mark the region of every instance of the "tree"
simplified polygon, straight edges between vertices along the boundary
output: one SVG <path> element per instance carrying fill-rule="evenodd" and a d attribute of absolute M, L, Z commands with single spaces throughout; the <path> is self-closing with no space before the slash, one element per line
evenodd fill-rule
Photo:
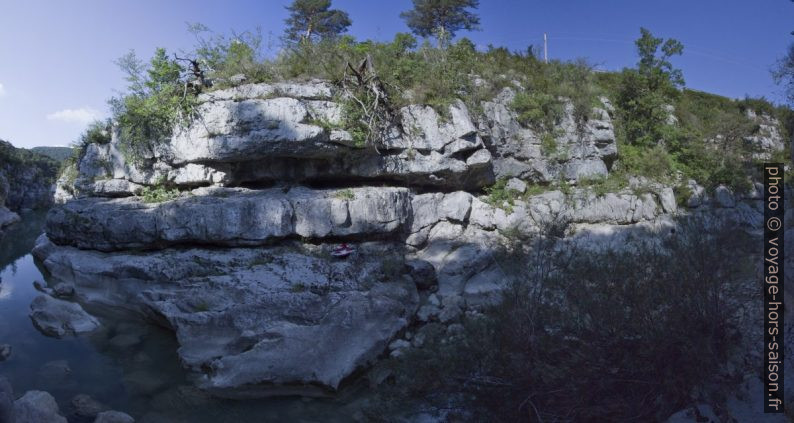
<path fill-rule="evenodd" d="M 331 38 L 347 31 L 352 22 L 347 13 L 343 11 L 330 8 L 331 0 L 294 0 L 292 4 L 285 8 L 290 12 L 290 16 L 285 21 L 287 25 L 285 32 L 286 39 L 293 42 L 310 42 L 316 39 Z"/>
<path fill-rule="evenodd" d="M 673 39 L 664 40 L 653 36 L 649 30 L 645 28 L 641 28 L 641 37 L 635 41 L 640 59 L 638 66 L 638 71 L 657 87 L 669 82 L 678 87 L 685 85 L 681 70 L 673 68 L 670 58 L 676 55 L 682 55 L 683 51 L 683 45 L 680 41 Z M 661 56 L 657 55 L 659 51 L 661 45 Z"/>
<path fill-rule="evenodd" d="M 666 40 L 654 37 L 649 30 L 641 27 L 641 37 L 635 41 L 640 59 L 636 69 L 625 69 L 621 76 L 621 82 L 617 98 L 617 104 L 622 116 L 626 138 L 629 143 L 642 146 L 651 146 L 670 135 L 667 124 L 669 112 L 668 107 L 673 104 L 679 89 L 684 83 L 682 72 L 672 66 L 670 57 L 683 54 L 683 45 L 675 39 Z"/>
<path fill-rule="evenodd" d="M 453 37 L 458 30 L 477 30 L 480 22 L 478 15 L 466 9 L 476 9 L 479 5 L 479 0 L 413 0 L 414 9 L 404 12 L 400 15 L 415 34 L 424 37 L 436 36 L 440 47 L 449 38 Z"/>

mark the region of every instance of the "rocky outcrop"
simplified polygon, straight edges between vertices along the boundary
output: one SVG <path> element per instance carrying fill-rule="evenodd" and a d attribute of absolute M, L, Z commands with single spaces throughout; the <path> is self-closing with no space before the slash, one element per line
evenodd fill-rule
<path fill-rule="evenodd" d="M 409 191 L 404 188 L 358 188 L 343 190 L 313 190 L 297 187 L 285 192 L 281 189 L 260 190 L 230 189 L 198 190 L 195 195 L 159 204 L 146 204 L 136 199 L 108 199 L 90 198 L 72 201 L 51 211 L 47 224 L 47 235 L 56 243 L 104 251 L 131 249 L 151 249 L 183 244 L 215 245 L 229 247 L 265 245 L 281 239 L 302 237 L 310 239 L 379 237 L 390 235 L 402 229 L 410 214 Z"/>
<path fill-rule="evenodd" d="M 332 85 L 317 81 L 299 84 L 249 84 L 200 95 L 197 120 L 134 162 L 125 158 L 117 130 L 108 144 L 88 144 L 75 167 L 73 183 L 64 178 L 58 191 L 63 204 L 53 209 L 33 255 L 68 289 L 54 290 L 89 309 L 122 310 L 173 329 L 179 343 L 179 355 L 198 386 L 220 396 L 239 398 L 273 395 L 323 395 L 336 392 L 380 356 L 398 356 L 420 340 L 406 338 L 407 331 L 431 321 L 444 323 L 450 332 L 461 332 L 460 318 L 498 300 L 511 278 L 497 258 L 520 241 L 542 234 L 595 248 L 626 245 L 632 237 L 659 240 L 676 232 L 676 214 L 703 214 L 703 220 L 736 219 L 749 229 L 758 218 L 757 194 L 738 195 L 722 188 L 712 194 L 696 190 L 686 209 L 680 210 L 672 188 L 633 178 L 620 192 L 600 193 L 585 187 L 585 180 L 606 176 L 617 154 L 609 102 L 593 110 L 588 121 L 577 123 L 568 104 L 553 140 L 521 125 L 512 107 L 513 89 L 505 89 L 495 100 L 482 103 L 482 116 L 473 116 L 464 102 L 454 101 L 444 113 L 419 104 L 399 109 L 399 121 L 378 147 L 361 145 L 346 129 L 340 97 Z M 143 201 L 143 193 L 168 187 L 172 200 L 149 204 Z M 347 242 L 357 250 L 345 260 L 332 257 L 333 243 Z M 482 194 L 498 178 L 504 178 L 506 197 Z"/>
<path fill-rule="evenodd" d="M 597 108 L 592 111 L 592 117 L 583 125 L 578 125 L 574 117 L 572 104 L 565 104 L 563 118 L 559 125 L 557 133 L 545 135 L 551 138 L 551 148 L 543 146 L 544 135 L 521 125 L 516 114 L 511 105 L 515 97 L 515 90 L 506 87 L 492 102 L 483 102 L 484 121 L 480 124 L 489 148 L 494 154 L 494 171 L 497 178 L 517 177 L 526 180 L 546 183 L 559 180 L 575 180 L 607 175 L 612 162 L 618 157 L 613 125 L 608 111 L 610 107 L 608 101 L 604 100 L 604 108 Z"/>
<path fill-rule="evenodd" d="M 348 376 L 380 355 L 394 336 L 407 325 L 416 310 L 417 298 L 415 285 L 404 266 L 400 247 L 394 244 L 372 243 L 357 245 L 357 256 L 347 260 L 336 260 L 329 255 L 330 245 L 313 246 L 298 243 L 269 248 L 214 250 L 201 249 L 163 250 L 155 254 L 105 253 L 55 246 L 43 237 L 34 251 L 48 269 L 75 283 L 79 300 L 130 310 L 163 322 L 174 329 L 180 344 L 179 354 L 186 366 L 202 375 L 195 380 L 199 386 L 223 396 L 246 397 L 279 394 L 321 395 L 336 390 Z"/>
<path fill-rule="evenodd" d="M 750 121 L 757 125 L 757 129 L 755 130 L 753 135 L 746 137 L 745 141 L 753 147 L 754 151 L 753 155 L 755 159 L 763 160 L 767 160 L 771 159 L 774 153 L 785 149 L 786 143 L 781 132 L 782 124 L 778 119 L 765 113 L 758 113 L 753 110 L 747 109 L 746 114 Z"/>
<path fill-rule="evenodd" d="M 46 335 L 61 338 L 68 335 L 73 335 L 93 331 L 99 327 L 99 323 L 97 319 L 85 312 L 79 304 L 56 299 L 46 295 L 39 295 L 31 304 L 31 311 L 30 316 L 36 328 Z"/>
<path fill-rule="evenodd" d="M 343 129 L 342 104 L 338 102 L 334 88 L 324 81 L 301 84 L 250 84 L 200 95 L 197 117 L 188 127 L 176 129 L 171 141 L 147 153 L 136 163 L 126 160 L 117 130 L 108 144 L 91 144 L 86 147 L 75 169 L 77 176 L 74 181 L 64 180 L 59 184 L 59 197 L 63 202 L 72 196 L 120 197 L 137 194 L 145 186 L 168 184 L 184 188 L 203 186 L 239 186 L 243 184 L 292 183 L 328 183 L 332 181 L 374 181 L 413 186 L 428 186 L 446 190 L 480 188 L 493 182 L 490 152 L 485 147 L 465 105 L 460 100 L 449 107 L 451 121 L 445 122 L 431 107 L 411 106 L 401 109 L 402 124 L 394 126 L 391 135 L 377 148 L 353 139 L 350 133 Z"/>
<path fill-rule="evenodd" d="M 658 187 L 657 192 L 638 195 L 628 191 L 597 196 L 586 189 L 576 190 L 567 196 L 559 191 L 551 191 L 522 200 L 514 200 L 513 204 L 493 205 L 465 192 L 423 194 L 414 196 L 412 203 L 414 217 L 406 243 L 414 249 L 410 257 L 428 262 L 435 268 L 438 280 L 438 292 L 441 297 L 462 297 L 468 305 L 477 306 L 498 299 L 502 289 L 510 280 L 493 256 L 506 248 L 511 239 L 536 235 L 551 230 L 583 237 L 598 229 L 592 223 L 634 228 L 636 224 L 651 225 L 664 214 L 676 213 L 677 208 L 670 188 Z"/>
<path fill-rule="evenodd" d="M 3 206 L 15 211 L 47 208 L 53 204 L 53 195 L 55 187 L 55 181 L 59 166 L 58 162 L 47 157 L 27 150 L 15 148 L 8 142 L 0 140 L 0 219 L 2 219 L 2 210 Z"/>

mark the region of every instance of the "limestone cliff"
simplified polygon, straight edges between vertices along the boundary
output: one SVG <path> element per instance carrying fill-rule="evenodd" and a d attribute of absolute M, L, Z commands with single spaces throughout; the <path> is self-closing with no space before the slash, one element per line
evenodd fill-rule
<path fill-rule="evenodd" d="M 461 101 L 453 102 L 443 114 L 419 104 L 402 108 L 400 124 L 380 148 L 358 145 L 346 128 L 333 85 L 315 82 L 245 85 L 200 95 L 199 115 L 188 128 L 176 129 L 172 138 L 135 161 L 127 159 L 117 130 L 108 144 L 89 144 L 70 175 L 62 177 L 57 191 L 61 204 L 50 212 L 45 233 L 33 252 L 51 273 L 76 284 L 79 301 L 111 305 L 172 327 L 180 343 L 179 354 L 199 386 L 223 396 L 246 397 L 279 394 L 328 394 L 389 350 L 387 346 L 409 326 L 432 320 L 451 324 L 464 313 L 495 301 L 508 280 L 492 256 L 517 235 L 532 236 L 555 225 L 557 236 L 601 248 L 607 238 L 618 245 L 635 234 L 660 239 L 675 232 L 674 215 L 686 213 L 731 220 L 749 231 L 756 227 L 761 216 L 759 190 L 738 194 L 722 188 L 709 195 L 695 186 L 687 210 L 681 210 L 671 187 L 638 178 L 617 192 L 598 194 L 577 182 L 609 174 L 618 154 L 609 103 L 605 99 L 583 126 L 575 124 L 569 106 L 555 136 L 556 152 L 543 151 L 541 135 L 521 125 L 509 105 L 515 90 L 507 88 L 475 114 Z M 484 188 L 509 177 L 511 191 L 525 192 L 527 183 L 563 182 L 559 188 L 505 202 L 495 202 L 483 193 Z M 359 250 L 345 261 L 331 258 L 330 249 L 338 242 L 352 243 Z M 141 194 L 160 186 L 173 190 L 167 201 L 145 203 Z M 770 131 L 761 143 L 774 150 L 780 140 Z"/>

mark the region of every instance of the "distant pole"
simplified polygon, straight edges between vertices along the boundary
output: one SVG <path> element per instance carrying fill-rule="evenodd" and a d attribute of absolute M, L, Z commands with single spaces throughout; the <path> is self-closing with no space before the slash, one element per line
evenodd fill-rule
<path fill-rule="evenodd" d="M 547 63 L 548 63 L 548 50 L 547 35 L 548 34 L 544 33 L 544 62 Z"/>

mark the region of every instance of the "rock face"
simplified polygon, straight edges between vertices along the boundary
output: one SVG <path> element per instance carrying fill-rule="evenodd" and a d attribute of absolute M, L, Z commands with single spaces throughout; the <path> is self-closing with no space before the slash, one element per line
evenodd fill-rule
<path fill-rule="evenodd" d="M 137 164 L 124 159 L 117 130 L 108 144 L 87 146 L 74 171 L 78 174 L 73 181 L 60 180 L 57 198 L 62 202 L 74 196 L 120 197 L 134 195 L 147 186 L 168 183 L 184 188 L 203 186 L 233 186 L 279 182 L 304 183 L 359 180 L 450 189 L 474 189 L 489 185 L 493 182 L 490 152 L 485 147 L 465 105 L 460 101 L 449 107 L 452 122 L 444 122 L 430 107 L 410 106 L 401 110 L 403 125 L 394 127 L 391 136 L 377 149 L 357 143 L 346 130 L 339 129 L 343 124 L 342 105 L 334 101 L 334 88 L 326 82 L 312 82 L 303 84 L 251 84 L 205 94 L 199 97 L 198 117 L 189 127 L 176 130 L 170 142 L 151 151 Z"/>
<path fill-rule="evenodd" d="M 773 153 L 785 149 L 785 141 L 780 130 L 782 126 L 780 121 L 776 118 L 765 113 L 757 113 L 749 108 L 746 112 L 749 119 L 758 126 L 755 134 L 746 138 L 745 141 L 753 146 L 755 150 L 754 157 L 761 160 L 767 160 L 771 158 Z"/>
<path fill-rule="evenodd" d="M 594 109 L 591 118 L 583 125 L 578 125 L 574 118 L 572 104 L 565 104 L 563 120 L 558 125 L 559 133 L 546 135 L 551 138 L 544 149 L 543 135 L 522 126 L 518 121 L 516 112 L 512 110 L 511 105 L 515 97 L 515 91 L 507 87 L 494 101 L 482 103 L 485 118 L 481 125 L 486 141 L 494 155 L 494 171 L 497 178 L 517 177 L 521 179 L 545 183 L 561 179 L 574 180 L 607 175 L 612 163 L 617 157 L 614 129 L 605 103 L 604 109 Z"/>
<path fill-rule="evenodd" d="M 92 316 L 85 312 L 79 304 L 56 299 L 46 295 L 40 295 L 31 303 L 31 312 L 30 316 L 34 324 L 40 331 L 46 335 L 60 338 L 69 335 L 73 335 L 92 331 L 99 327 L 99 322 Z"/>
<path fill-rule="evenodd" d="M 205 195 L 193 196 L 155 205 L 147 205 L 136 199 L 120 199 L 110 200 L 94 198 L 75 200 L 53 210 L 49 216 L 47 226 L 48 236 L 56 243 L 73 245 L 80 248 L 107 251 L 140 248 L 152 249 L 181 244 L 217 245 L 230 247 L 264 245 L 281 239 L 301 237 L 315 239 L 389 235 L 401 229 L 409 217 L 410 209 L 409 191 L 403 188 L 362 188 L 339 190 L 311 190 L 304 188 L 294 188 L 285 193 L 282 189 L 260 190 L 230 189 L 212 190 Z"/>
<path fill-rule="evenodd" d="M 386 347 L 394 335 L 407 325 L 416 308 L 417 298 L 415 283 L 403 270 L 401 249 L 396 245 L 375 243 L 358 245 L 358 257 L 339 261 L 330 257 L 330 246 L 286 246 L 252 249 L 208 250 L 203 249 L 167 250 L 145 255 L 81 251 L 71 247 L 57 247 L 43 237 L 34 251 L 50 270 L 73 279 L 83 300 L 133 310 L 165 322 L 175 330 L 180 346 L 179 355 L 189 368 L 204 375 L 196 379 L 199 386 L 224 396 L 243 397 L 277 394 L 295 394 L 318 395 L 335 390 L 346 377 L 378 356 Z M 378 257 L 374 261 L 363 257 Z"/>
<path fill-rule="evenodd" d="M 578 236 L 584 236 L 596 229 L 589 224 L 628 226 L 638 224 L 650 224 L 666 213 L 675 213 L 677 208 L 670 188 L 659 187 L 658 192 L 638 195 L 627 192 L 598 196 L 586 190 L 576 190 L 568 196 L 559 191 L 552 191 L 531 197 L 527 201 L 517 200 L 510 207 L 497 207 L 465 192 L 423 194 L 414 196 L 412 203 L 414 217 L 406 243 L 416 250 L 411 256 L 433 264 L 438 276 L 438 293 L 445 296 L 461 296 L 470 304 L 480 304 L 497 299 L 502 288 L 509 280 L 494 258 L 509 242 L 509 237 L 535 235 L 553 226 L 558 226 L 560 231 L 577 232 Z"/>
<path fill-rule="evenodd" d="M 14 211 L 47 208 L 53 204 L 53 196 L 59 164 L 50 158 L 27 150 L 14 148 L 9 142 L 0 140 L 0 229 L 2 225 L 3 205 Z"/>
<path fill-rule="evenodd" d="M 197 385 L 216 395 L 239 398 L 273 395 L 321 395 L 333 393 L 378 357 L 400 354 L 423 342 L 421 336 L 408 337 L 414 323 L 442 322 L 451 334 L 462 332 L 458 321 L 466 314 L 497 300 L 510 278 L 494 258 L 519 239 L 545 234 L 600 249 L 641 235 L 659 240 L 674 232 L 677 213 L 705 214 L 704 220 L 735 219 L 749 228 L 758 223 L 758 194 L 737 194 L 721 188 L 712 197 L 694 189 L 688 210 L 679 210 L 672 188 L 633 179 L 625 190 L 600 195 L 582 186 L 582 180 L 606 176 L 617 154 L 608 100 L 584 122 L 576 122 L 569 104 L 551 139 L 521 125 L 512 106 L 512 88 L 480 106 L 483 114 L 473 117 L 465 103 L 456 100 L 444 114 L 419 104 L 402 108 L 389 136 L 376 147 L 360 145 L 344 127 L 343 109 L 333 85 L 316 81 L 301 84 L 250 84 L 200 95 L 198 119 L 134 163 L 125 159 L 117 130 L 109 143 L 88 145 L 69 178 L 64 177 L 57 188 L 62 203 L 50 211 L 45 232 L 33 252 L 72 300 L 104 310 L 120 309 L 173 329 L 180 346 L 178 352 Z M 89 330 L 93 323 L 70 303 L 43 296 L 34 301 L 34 316 L 54 335 Z M 147 205 L 137 195 L 156 187 L 181 190 L 176 199 Z M 480 194 L 501 177 L 513 199 L 497 204 L 496 197 Z M 334 243 L 349 243 L 357 251 L 343 260 L 332 257 Z M 118 333 L 114 343 L 121 348 L 136 339 Z M 536 194 L 538 187 L 562 181 L 561 188 Z M 67 318 L 55 317 L 52 308 L 63 311 Z"/>

